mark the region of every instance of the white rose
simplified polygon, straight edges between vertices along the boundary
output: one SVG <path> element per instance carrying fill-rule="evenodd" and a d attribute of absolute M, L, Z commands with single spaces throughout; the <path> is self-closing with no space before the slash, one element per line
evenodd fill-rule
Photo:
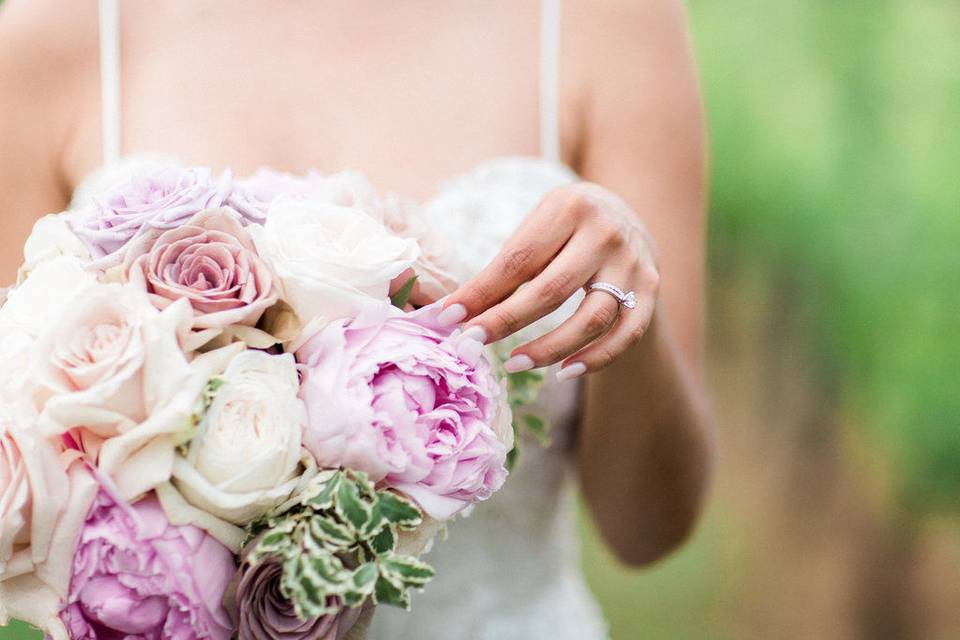
<path fill-rule="evenodd" d="M 428 224 L 421 211 L 415 204 L 402 202 L 395 198 L 387 201 L 381 208 L 384 213 L 384 221 L 387 227 L 400 237 L 412 238 L 417 241 L 421 251 L 413 267 L 414 272 L 417 277 L 417 290 L 430 301 L 435 301 L 453 292 L 459 286 L 449 266 L 455 263 L 453 253 L 455 245 L 442 237 L 434 227 Z"/>
<path fill-rule="evenodd" d="M 242 525 L 257 519 L 290 496 L 300 480 L 301 440 L 305 411 L 298 394 L 299 380 L 292 354 L 271 355 L 258 351 L 244 351 L 233 358 L 223 375 L 223 381 L 201 422 L 197 434 L 190 443 L 186 457 L 178 457 L 174 465 L 174 484 L 190 504 L 232 523 Z"/>
<path fill-rule="evenodd" d="M 191 318 L 189 302 L 179 299 L 161 312 L 152 306 L 146 293 L 134 287 L 116 284 L 97 284 L 85 290 L 40 336 L 31 351 L 31 364 L 28 377 L 41 413 L 39 427 L 47 436 L 68 435 L 93 463 L 113 477 L 123 499 L 132 499 L 170 478 L 174 455 L 173 435 L 187 428 L 196 403 L 212 372 L 222 370 L 219 360 L 243 346 L 207 353 L 189 362 L 179 346 L 178 334 L 187 333 Z"/>
<path fill-rule="evenodd" d="M 354 317 L 364 308 L 372 304 L 378 304 L 387 297 L 391 280 L 412 265 L 420 253 L 415 240 L 399 238 L 363 209 L 282 197 L 271 204 L 264 227 L 253 226 L 250 230 L 261 257 L 266 261 L 282 284 L 285 299 L 305 323 L 318 316 L 333 319 Z"/>
<path fill-rule="evenodd" d="M 41 263 L 59 256 L 71 256 L 86 261 L 91 257 L 86 246 L 73 232 L 67 223 L 65 214 L 49 214 L 37 220 L 24 246 L 24 262 L 20 270 L 20 276 L 21 280 Z"/>
<path fill-rule="evenodd" d="M 83 293 L 86 288 L 96 284 L 96 278 L 84 268 L 83 263 L 74 256 L 63 255 L 53 257 L 38 264 L 20 285 L 7 291 L 6 301 L 0 309 L 0 331 L 6 334 L 12 331 L 22 332 L 34 339 L 47 324 L 58 320 L 61 313 L 71 302 L 74 297 Z"/>

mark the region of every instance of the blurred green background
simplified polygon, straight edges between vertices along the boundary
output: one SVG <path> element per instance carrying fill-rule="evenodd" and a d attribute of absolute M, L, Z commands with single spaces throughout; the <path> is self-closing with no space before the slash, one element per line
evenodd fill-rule
<path fill-rule="evenodd" d="M 584 566 L 610 620 L 613 640 L 858 639 L 960 638 L 960 308 L 960 3 L 951 0 L 691 0 L 690 13 L 707 104 L 712 143 L 712 204 L 709 345 L 711 386 L 721 434 L 721 461 L 717 485 L 702 529 L 685 549 L 650 570 L 630 572 L 618 568 L 585 519 Z M 32 637 L 21 627 L 0 632 L 2 640 Z"/>
<path fill-rule="evenodd" d="M 709 376 L 720 430 L 721 460 L 718 483 L 702 530 L 685 550 L 648 571 L 619 570 L 585 521 L 585 567 L 610 620 L 613 639 L 960 639 L 960 265 L 960 4 L 954 0 L 692 0 L 689 4 L 713 142 L 710 259 Z"/>

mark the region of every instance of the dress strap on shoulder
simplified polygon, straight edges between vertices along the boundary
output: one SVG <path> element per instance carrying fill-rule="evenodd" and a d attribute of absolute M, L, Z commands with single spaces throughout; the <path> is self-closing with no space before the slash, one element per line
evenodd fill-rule
<path fill-rule="evenodd" d="M 540 85 L 540 151 L 543 158 L 554 161 L 560 161 L 559 96 L 560 66 L 561 15 L 562 9 L 561 0 L 541 0 L 540 31 L 540 63 L 539 67 Z"/>
<path fill-rule="evenodd" d="M 120 159 L 121 151 L 120 84 L 120 37 L 118 0 L 99 0 L 99 22 L 100 68 L 102 122 L 102 161 L 106 166 Z"/>

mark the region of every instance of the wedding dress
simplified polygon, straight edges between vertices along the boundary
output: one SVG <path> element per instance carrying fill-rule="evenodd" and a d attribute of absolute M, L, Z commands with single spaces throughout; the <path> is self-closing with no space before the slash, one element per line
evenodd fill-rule
<path fill-rule="evenodd" d="M 445 539 L 438 540 L 427 558 L 438 574 L 422 593 L 414 594 L 412 612 L 379 606 L 368 637 L 372 640 L 598 640 L 607 637 L 606 626 L 581 574 L 574 511 L 574 482 L 570 451 L 579 413 L 580 383 L 555 381 L 555 367 L 545 372 L 545 383 L 538 402 L 529 410 L 550 422 L 551 444 L 545 448 L 532 441 L 522 441 L 520 460 L 501 491 L 486 502 L 476 505 L 471 514 L 452 523 Z M 464 279 L 478 272 L 494 255 L 525 216 L 548 191 L 576 180 L 576 175 L 559 161 L 558 101 L 560 0 L 542 0 L 540 35 L 540 96 L 541 157 L 497 157 L 440 186 L 433 196 L 421 204 L 425 220 L 455 247 L 454 275 Z M 152 158 L 148 155 L 120 157 L 119 40 L 116 0 L 100 0 L 101 69 L 105 165 L 75 190 L 75 204 Z M 541 334 L 570 315 L 582 296 L 576 296 L 560 309 L 523 332 L 528 337 Z"/>

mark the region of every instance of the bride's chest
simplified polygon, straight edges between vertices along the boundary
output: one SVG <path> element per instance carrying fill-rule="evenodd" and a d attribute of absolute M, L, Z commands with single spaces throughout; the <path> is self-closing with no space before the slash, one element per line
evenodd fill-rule
<path fill-rule="evenodd" d="M 380 187 L 421 198 L 433 192 L 439 179 L 465 171 L 487 158 L 509 154 L 536 154 L 538 142 L 536 3 L 495 1 L 491 3 L 379 3 L 377 12 L 364 7 L 373 3 L 322 3 L 322 10 L 284 3 L 267 14 L 244 3 L 234 10 L 223 10 L 224 3 L 161 3 L 148 11 L 139 3 L 124 4 L 121 19 L 121 118 L 124 153 L 146 152 L 173 155 L 186 162 L 249 173 L 264 165 L 287 171 L 361 169 Z M 99 163 L 98 100 L 95 92 L 79 127 L 71 172 L 77 180 Z"/>

